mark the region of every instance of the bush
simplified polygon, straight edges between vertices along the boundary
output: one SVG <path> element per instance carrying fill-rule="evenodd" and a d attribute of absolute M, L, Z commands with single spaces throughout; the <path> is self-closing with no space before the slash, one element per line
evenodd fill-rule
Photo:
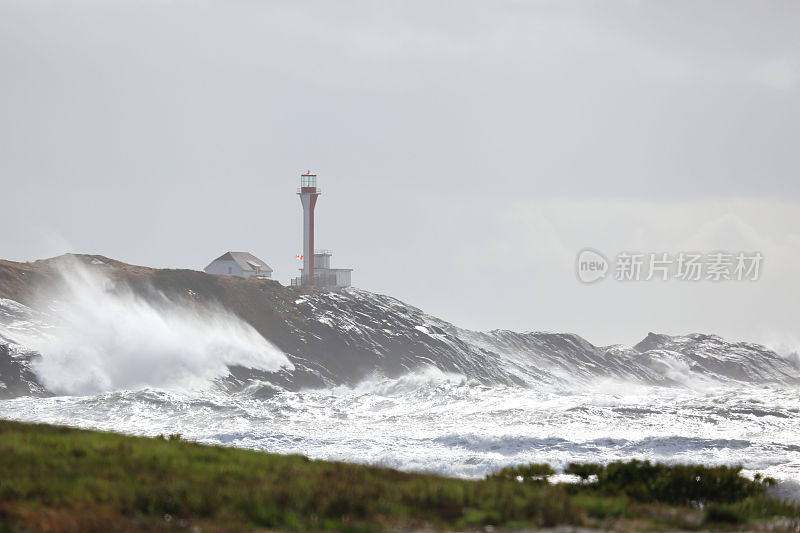
<path fill-rule="evenodd" d="M 653 464 L 648 461 L 633 460 L 629 462 L 612 462 L 598 473 L 597 489 L 612 494 L 623 494 L 640 501 L 656 501 L 680 505 L 689 504 L 703 504 L 709 502 L 729 503 L 739 501 L 751 496 L 763 494 L 765 488 L 774 483 L 774 479 L 769 478 L 750 480 L 741 476 L 742 466 L 722 466 L 708 467 L 700 465 L 675 465 Z"/>
<path fill-rule="evenodd" d="M 598 476 L 604 469 L 603 465 L 596 463 L 578 463 L 570 462 L 564 472 L 567 474 L 571 474 L 580 477 L 582 482 L 587 482 L 590 476 Z"/>
<path fill-rule="evenodd" d="M 178 433 L 174 434 L 170 434 L 166 436 L 164 434 L 160 434 L 155 437 L 156 440 L 160 440 L 165 441 L 163 440 L 174 441 L 180 441 L 184 440 L 182 436 L 182 434 Z"/>
<path fill-rule="evenodd" d="M 522 465 L 514 467 L 507 467 L 487 476 L 487 479 L 502 480 L 515 480 L 524 483 L 545 484 L 549 476 L 554 475 L 555 471 L 547 464 L 532 463 L 527 465 Z"/>

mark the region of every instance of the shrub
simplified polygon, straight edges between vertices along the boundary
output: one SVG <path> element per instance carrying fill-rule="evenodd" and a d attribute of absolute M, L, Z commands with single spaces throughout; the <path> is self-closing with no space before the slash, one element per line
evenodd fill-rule
<path fill-rule="evenodd" d="M 629 462 L 614 462 L 607 465 L 598 475 L 597 489 L 612 494 L 623 494 L 640 501 L 657 501 L 679 505 L 712 502 L 726 503 L 738 501 L 764 492 L 765 488 L 775 481 L 771 478 L 750 480 L 741 476 L 741 466 L 722 466 L 708 467 L 700 465 L 675 465 L 653 464 L 648 461 L 633 460 Z"/>
<path fill-rule="evenodd" d="M 587 482 L 590 476 L 598 476 L 604 469 L 603 465 L 596 463 L 577 463 L 571 462 L 564 471 L 567 474 L 571 474 L 580 477 L 582 482 Z"/>
<path fill-rule="evenodd" d="M 548 477 L 556 473 L 548 464 L 542 463 L 532 463 L 530 464 L 504 468 L 488 476 L 487 479 L 504 480 L 514 480 L 525 483 L 543 484 L 547 482 Z"/>
<path fill-rule="evenodd" d="M 160 440 L 165 441 L 163 440 L 174 441 L 180 441 L 184 440 L 182 436 L 182 434 L 178 433 L 174 434 L 170 434 L 166 436 L 164 434 L 160 434 L 155 437 L 156 440 Z"/>

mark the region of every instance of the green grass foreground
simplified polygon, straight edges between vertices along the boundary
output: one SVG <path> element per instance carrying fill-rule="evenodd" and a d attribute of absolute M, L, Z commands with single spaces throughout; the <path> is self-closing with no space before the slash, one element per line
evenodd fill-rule
<path fill-rule="evenodd" d="M 736 468 L 652 465 L 646 462 L 614 463 L 610 465 L 570 465 L 575 474 L 598 481 L 556 486 L 544 480 L 551 470 L 544 464 L 502 470 L 484 480 L 466 480 L 373 467 L 191 443 L 175 439 L 143 438 L 45 425 L 0 421 L 0 531 L 149 531 L 334 530 L 341 531 L 478 529 L 489 524 L 503 528 L 531 528 L 560 525 L 581 525 L 628 530 L 681 528 L 685 529 L 750 527 L 765 519 L 772 530 L 789 529 L 800 513 L 796 506 L 770 498 L 764 492 L 770 480 L 745 480 Z"/>

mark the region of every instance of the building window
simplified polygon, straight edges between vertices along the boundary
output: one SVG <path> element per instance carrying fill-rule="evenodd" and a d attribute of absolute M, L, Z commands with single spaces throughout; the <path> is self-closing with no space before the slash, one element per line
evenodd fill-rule
<path fill-rule="evenodd" d="M 229 266 L 228 269 L 228 273 L 229 275 L 232 274 L 232 267 Z"/>

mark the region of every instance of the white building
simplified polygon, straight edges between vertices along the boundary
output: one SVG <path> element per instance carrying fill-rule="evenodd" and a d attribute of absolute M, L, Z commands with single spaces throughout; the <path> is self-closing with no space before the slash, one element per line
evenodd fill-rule
<path fill-rule="evenodd" d="M 235 276 L 249 278 L 253 277 L 260 278 L 271 278 L 273 269 L 264 262 L 250 253 L 246 252 L 227 252 L 211 262 L 203 271 L 210 274 L 218 274 Z"/>
<path fill-rule="evenodd" d="M 354 269 L 344 268 L 331 268 L 330 263 L 332 252 L 327 250 L 316 250 L 314 254 L 314 266 L 313 283 L 304 283 L 302 277 L 295 278 L 291 280 L 291 285 L 312 285 L 320 287 L 333 288 L 342 288 L 351 286 L 351 273 Z M 300 269 L 302 275 L 304 269 Z"/>
<path fill-rule="evenodd" d="M 316 250 L 314 255 L 315 275 L 315 284 L 319 286 L 328 287 L 349 287 L 351 284 L 351 273 L 353 269 L 345 268 L 331 268 L 330 263 L 332 252 L 328 250 Z"/>

